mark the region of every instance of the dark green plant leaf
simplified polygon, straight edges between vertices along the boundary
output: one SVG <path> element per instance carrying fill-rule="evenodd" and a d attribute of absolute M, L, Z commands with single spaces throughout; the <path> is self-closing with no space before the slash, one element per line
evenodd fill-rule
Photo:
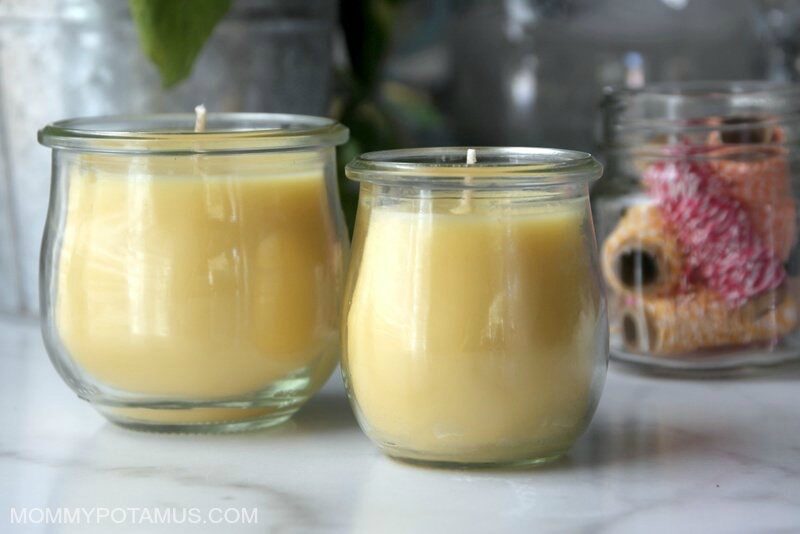
<path fill-rule="evenodd" d="M 160 73 L 163 85 L 167 87 L 173 86 L 190 75 L 194 61 L 216 25 L 229 9 L 232 0 L 129 0 L 130 9 L 138 31 L 142 47 L 146 55 L 154 62 Z"/>
<path fill-rule="evenodd" d="M 354 77 L 363 92 L 368 95 L 373 89 L 379 77 L 379 67 L 386 54 L 390 41 L 392 26 L 392 20 L 398 0 L 341 0 L 340 7 L 340 22 L 342 27 Z"/>
<path fill-rule="evenodd" d="M 395 82 L 387 82 L 383 84 L 382 93 L 385 108 L 388 115 L 403 123 L 411 125 L 416 129 L 441 129 L 445 120 L 443 115 L 433 103 L 427 94 L 411 86 Z"/>

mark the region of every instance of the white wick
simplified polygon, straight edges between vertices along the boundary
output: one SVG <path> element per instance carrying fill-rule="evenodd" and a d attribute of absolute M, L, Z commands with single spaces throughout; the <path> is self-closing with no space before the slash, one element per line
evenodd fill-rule
<path fill-rule="evenodd" d="M 203 132 L 206 130 L 206 126 L 207 114 L 205 106 L 202 103 L 194 108 L 195 114 L 195 123 L 194 132 Z"/>
<path fill-rule="evenodd" d="M 452 209 L 450 213 L 461 214 L 471 212 L 471 203 L 472 193 L 470 189 L 465 188 L 463 192 L 458 206 Z M 469 166 L 477 163 L 477 154 L 475 149 L 469 147 L 466 154 L 466 164 Z M 468 173 L 464 178 L 465 185 L 468 186 L 472 183 L 472 176 Z"/>

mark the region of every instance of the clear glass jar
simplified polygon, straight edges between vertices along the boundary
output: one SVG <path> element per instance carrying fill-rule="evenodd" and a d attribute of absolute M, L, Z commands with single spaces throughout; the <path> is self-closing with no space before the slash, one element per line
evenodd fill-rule
<path fill-rule="evenodd" d="M 597 404 L 606 373 L 608 346 L 607 322 L 587 186 L 601 175 L 601 166 L 588 154 L 563 150 L 516 148 L 476 148 L 476 163 L 466 164 L 467 148 L 432 148 L 368 153 L 347 165 L 347 176 L 362 183 L 343 313 L 343 371 L 348 394 L 363 430 L 387 455 L 412 461 L 440 464 L 520 464 L 544 462 L 562 455 L 586 428 Z"/>
<path fill-rule="evenodd" d="M 283 112 L 318 115 L 328 112 L 333 83 L 332 46 L 339 4 L 334 0 L 235 0 L 224 18 L 217 24 L 196 59 L 190 78 L 173 87 L 165 90 L 155 66 L 143 51 L 127 1 L 89 0 L 0 0 L 0 125 L 0 312 L 39 316 L 39 248 L 47 211 L 50 168 L 49 154 L 36 143 L 36 131 L 53 118 L 180 111 L 189 111 L 200 102 L 216 112 L 243 111 L 255 112 L 279 110 Z"/>
<path fill-rule="evenodd" d="M 607 159 L 607 178 L 594 195 L 604 276 L 608 290 L 612 356 L 620 360 L 656 370 L 678 372 L 717 372 L 742 370 L 798 358 L 798 276 L 796 175 L 800 86 L 755 82 L 656 85 L 639 91 L 610 91 L 603 104 L 604 148 Z"/>
<path fill-rule="evenodd" d="M 53 149 L 53 180 L 41 262 L 41 302 L 44 340 L 55 367 L 73 390 L 113 422 L 129 427 L 173 431 L 227 431 L 268 426 L 286 420 L 325 382 L 337 362 L 340 301 L 348 244 L 336 186 L 334 145 L 346 141 L 348 129 L 329 119 L 292 115 L 209 113 L 206 132 L 193 133 L 194 115 L 115 116 L 55 122 L 41 130 L 39 140 Z"/>
<path fill-rule="evenodd" d="M 752 0 L 507 0 L 490 2 L 414 2 L 430 7 L 415 19 L 415 32 L 404 31 L 397 37 L 407 41 L 395 48 L 407 54 L 405 66 L 395 59 L 391 73 L 429 89 L 447 115 L 445 123 L 462 143 L 506 143 L 572 147 L 583 151 L 593 148 L 593 129 L 596 105 L 606 85 L 624 85 L 631 88 L 654 82 L 702 79 L 730 80 L 766 77 L 769 47 L 758 31 Z M 413 48 L 426 38 L 432 42 L 427 53 L 438 59 L 429 64 L 441 65 L 442 79 L 433 79 L 434 67 L 420 69 L 418 58 L 424 53 Z M 431 27 L 443 10 L 440 25 Z"/>

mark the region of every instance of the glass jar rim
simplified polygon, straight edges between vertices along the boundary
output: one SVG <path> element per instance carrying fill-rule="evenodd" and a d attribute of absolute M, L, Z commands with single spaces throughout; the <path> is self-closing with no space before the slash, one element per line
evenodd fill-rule
<path fill-rule="evenodd" d="M 346 165 L 346 176 L 352 180 L 385 185 L 412 185 L 422 188 L 480 189 L 534 187 L 580 183 L 588 183 L 596 180 L 602 175 L 602 166 L 590 153 L 561 149 L 525 147 L 468 147 L 464 146 L 404 149 L 371 152 L 360 155 Z M 467 163 L 467 150 L 475 150 L 475 163 Z"/>
<path fill-rule="evenodd" d="M 256 152 L 321 147 L 339 145 L 347 141 L 350 131 L 343 125 L 332 119 L 306 115 L 262 113 L 208 113 L 205 131 L 194 132 L 195 114 L 182 113 L 176 114 L 115 115 L 76 118 L 57 121 L 47 125 L 38 132 L 39 143 L 52 148 L 91 152 L 130 154 L 183 154 Z"/>
<path fill-rule="evenodd" d="M 601 105 L 608 123 L 605 127 L 639 132 L 646 131 L 661 133 L 713 130 L 723 131 L 761 128 L 765 125 L 800 121 L 800 84 L 757 80 L 737 81 L 704 81 L 655 83 L 638 89 L 606 87 Z M 729 125 L 726 119 L 733 120 Z"/>

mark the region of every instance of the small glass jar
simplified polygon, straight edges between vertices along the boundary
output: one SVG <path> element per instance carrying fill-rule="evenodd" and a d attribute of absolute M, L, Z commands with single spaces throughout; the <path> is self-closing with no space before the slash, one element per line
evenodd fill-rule
<path fill-rule="evenodd" d="M 798 330 L 798 275 L 796 174 L 800 103 L 800 87 L 753 81 L 657 85 L 638 91 L 609 91 L 603 105 L 604 149 L 607 160 L 607 178 L 594 193 L 594 205 L 601 245 L 601 261 L 608 294 L 613 358 L 662 372 L 736 372 L 795 359 L 800 353 Z"/>
<path fill-rule="evenodd" d="M 347 129 L 330 119 L 290 115 L 209 113 L 206 132 L 193 133 L 194 115 L 117 116 L 59 121 L 40 130 L 40 143 L 53 148 L 53 180 L 41 262 L 41 301 L 44 340 L 54 365 L 71 388 L 113 422 L 132 428 L 190 432 L 238 430 L 269 426 L 288 419 L 328 378 L 337 361 L 340 301 L 348 244 L 337 192 L 334 146 L 347 140 Z"/>
<path fill-rule="evenodd" d="M 467 157 L 467 148 L 433 148 L 366 153 L 347 165 L 347 177 L 362 183 L 343 313 L 343 372 L 350 401 L 365 433 L 388 455 L 411 461 L 438 464 L 532 464 L 560 457 L 587 427 L 597 403 L 607 371 L 608 335 L 605 304 L 596 257 L 596 247 L 587 186 L 601 175 L 601 167 L 589 154 L 560 150 L 525 148 L 478 148 Z"/>

